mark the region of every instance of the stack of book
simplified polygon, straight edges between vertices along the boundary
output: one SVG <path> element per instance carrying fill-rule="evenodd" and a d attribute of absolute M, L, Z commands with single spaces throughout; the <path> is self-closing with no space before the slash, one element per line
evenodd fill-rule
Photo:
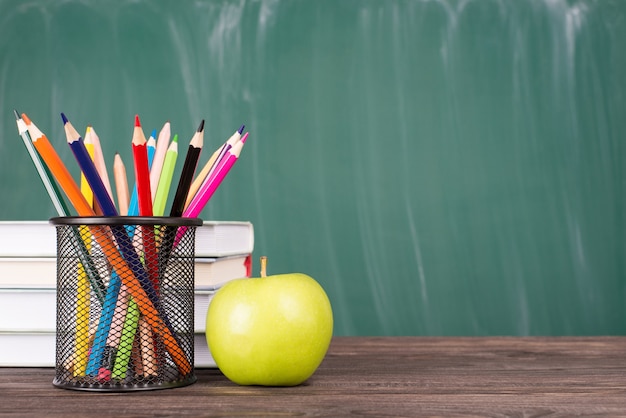
<path fill-rule="evenodd" d="M 56 333 L 56 282 L 57 278 L 56 263 L 56 228 L 46 221 L 0 221 L 0 366 L 55 367 Z M 195 338 L 194 355 L 194 367 L 216 367 L 205 338 L 205 325 L 208 306 L 214 294 L 222 285 L 231 280 L 251 276 L 252 256 L 254 245 L 254 231 L 251 222 L 227 221 L 206 221 L 196 229 L 195 262 L 194 325 Z"/>

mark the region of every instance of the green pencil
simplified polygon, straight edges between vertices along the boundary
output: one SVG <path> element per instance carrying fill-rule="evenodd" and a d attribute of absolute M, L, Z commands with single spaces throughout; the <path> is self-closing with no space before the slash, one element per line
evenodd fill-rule
<path fill-rule="evenodd" d="M 20 135 L 43 184 L 59 216 L 68 216 L 70 212 L 56 183 L 52 180 L 52 176 L 48 168 L 42 162 L 32 143 L 26 124 L 19 115 L 19 113 L 14 109 L 19 135 Z"/>
<path fill-rule="evenodd" d="M 178 154 L 178 147 L 177 145 L 178 135 L 175 135 L 169 146 L 166 154 L 158 184 L 157 190 L 153 205 L 153 216 L 163 216 L 167 199 L 168 197 L 170 187 Z"/>
<path fill-rule="evenodd" d="M 70 212 L 63 198 L 61 193 L 48 168 L 42 161 L 33 144 L 25 122 L 20 116 L 18 112 L 14 109 L 18 131 L 34 165 L 59 216 L 63 217 L 68 216 Z M 81 262 L 87 271 L 88 276 L 91 282 L 94 292 L 100 303 L 104 301 L 105 288 L 93 260 L 89 255 L 88 251 L 77 227 L 72 227 L 74 239 L 79 247 L 78 255 Z"/>

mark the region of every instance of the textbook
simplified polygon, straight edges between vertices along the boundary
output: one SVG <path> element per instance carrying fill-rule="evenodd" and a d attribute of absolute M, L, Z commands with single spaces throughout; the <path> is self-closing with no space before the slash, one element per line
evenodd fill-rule
<path fill-rule="evenodd" d="M 56 343 L 56 334 L 53 332 L 27 332 L 29 333 L 6 332 L 0 331 L 0 367 L 55 367 Z M 194 336 L 194 367 L 199 368 L 215 368 L 216 365 L 208 347 L 204 333 L 196 333 Z"/>
<path fill-rule="evenodd" d="M 254 229 L 252 223 L 245 221 L 204 221 L 203 225 L 196 229 L 196 234 L 195 251 L 196 257 L 223 257 L 233 255 L 252 253 L 254 248 Z"/>
<path fill-rule="evenodd" d="M 56 288 L 49 289 L 0 289 L 0 367 L 6 366 L 21 367 L 55 367 L 56 331 Z M 211 368 L 216 366 L 207 344 L 205 335 L 207 310 L 214 294 L 215 290 L 195 290 L 194 295 L 194 360 L 196 368 Z"/>
<path fill-rule="evenodd" d="M 0 221 L 0 257 L 56 257 L 57 250 L 56 245 L 56 227 L 47 221 Z M 220 257 L 248 253 L 252 253 L 254 248 L 254 231 L 252 223 L 245 221 L 204 221 L 202 226 L 196 228 L 195 256 L 200 257 Z"/>
<path fill-rule="evenodd" d="M 242 254 L 244 255 L 229 256 L 217 258 L 195 258 L 195 290 L 214 290 L 220 287 L 226 282 L 232 279 L 250 277 L 252 269 L 252 254 Z"/>
<path fill-rule="evenodd" d="M 0 332 L 24 332 L 31 333 L 56 332 L 56 306 L 57 292 L 55 288 L 18 288 L 14 289 L 0 288 Z M 194 290 L 194 332 L 201 333 L 205 332 L 206 317 L 209 305 L 216 290 Z"/>
<path fill-rule="evenodd" d="M 0 288 L 0 332 L 18 332 L 35 333 L 50 332 L 54 333 L 56 329 L 56 301 L 57 293 L 55 287 L 38 289 L 28 288 L 20 288 L 16 289 Z"/>
<path fill-rule="evenodd" d="M 55 288 L 57 281 L 57 262 L 56 257 L 0 257 L 0 289 L 5 288 Z M 251 254 L 240 254 L 242 255 L 229 256 L 216 258 L 196 257 L 194 262 L 196 288 L 206 289 L 215 289 L 228 280 L 236 278 L 249 277 L 251 272 Z M 78 262 L 75 269 L 78 275 Z"/>
<path fill-rule="evenodd" d="M 56 257 L 56 228 L 46 221 L 0 221 L 0 253 L 0 257 Z"/>
<path fill-rule="evenodd" d="M 32 332 L 26 333 L 6 332 L 0 331 L 0 367 L 55 367 L 56 345 L 56 334 L 53 332 Z"/>

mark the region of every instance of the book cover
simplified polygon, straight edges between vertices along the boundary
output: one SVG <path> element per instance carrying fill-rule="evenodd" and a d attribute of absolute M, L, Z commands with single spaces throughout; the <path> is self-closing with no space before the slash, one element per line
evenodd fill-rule
<path fill-rule="evenodd" d="M 57 261 L 56 257 L 2 257 L 0 260 L 0 287 L 17 288 L 42 288 L 53 288 L 56 286 L 57 266 Z M 75 273 L 78 274 L 78 262 Z"/>
<path fill-rule="evenodd" d="M 56 328 L 56 303 L 57 293 L 55 288 L 29 289 L 14 289 L 0 288 L 0 332 L 25 332 L 34 333 L 47 332 L 55 332 Z"/>
<path fill-rule="evenodd" d="M 28 333 L 4 332 L 0 331 L 0 367 L 55 367 L 56 343 L 56 333 L 45 332 L 38 333 L 34 332 Z"/>

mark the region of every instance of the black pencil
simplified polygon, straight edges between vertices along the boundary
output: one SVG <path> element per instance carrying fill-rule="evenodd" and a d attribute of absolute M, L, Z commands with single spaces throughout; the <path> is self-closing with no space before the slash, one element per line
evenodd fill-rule
<path fill-rule="evenodd" d="M 204 120 L 202 120 L 197 130 L 191 139 L 184 163 L 170 212 L 170 216 L 174 217 L 178 217 L 182 216 L 189 189 L 193 180 L 193 179 L 203 144 L 204 128 Z"/>

